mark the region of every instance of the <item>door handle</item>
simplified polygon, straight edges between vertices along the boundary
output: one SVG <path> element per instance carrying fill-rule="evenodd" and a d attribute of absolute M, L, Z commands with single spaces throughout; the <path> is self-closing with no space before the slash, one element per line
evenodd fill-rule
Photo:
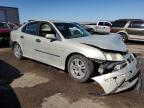
<path fill-rule="evenodd" d="M 25 36 L 21 36 L 19 37 L 23 39 L 24 37 Z"/>
<path fill-rule="evenodd" d="M 42 41 L 40 39 L 36 39 L 36 42 L 40 43 Z"/>

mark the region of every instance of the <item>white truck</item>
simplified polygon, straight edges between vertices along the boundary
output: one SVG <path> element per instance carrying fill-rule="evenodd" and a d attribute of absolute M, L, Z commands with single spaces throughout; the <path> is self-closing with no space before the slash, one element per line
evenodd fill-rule
<path fill-rule="evenodd" d="M 98 33 L 105 34 L 109 34 L 111 29 L 112 24 L 110 22 L 106 21 L 99 21 L 95 23 L 90 23 L 84 24 L 87 28 L 91 29 L 91 33 Z"/>

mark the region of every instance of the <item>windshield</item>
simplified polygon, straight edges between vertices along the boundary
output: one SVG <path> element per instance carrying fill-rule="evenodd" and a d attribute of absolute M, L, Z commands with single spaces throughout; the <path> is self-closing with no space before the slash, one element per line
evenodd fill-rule
<path fill-rule="evenodd" d="M 7 24 L 5 23 L 0 23 L 0 28 L 8 28 Z"/>
<path fill-rule="evenodd" d="M 55 25 L 64 37 L 64 38 L 68 39 L 75 38 L 84 37 L 92 35 L 91 34 L 85 30 L 82 26 L 79 25 L 81 24 L 75 23 L 54 23 Z"/>

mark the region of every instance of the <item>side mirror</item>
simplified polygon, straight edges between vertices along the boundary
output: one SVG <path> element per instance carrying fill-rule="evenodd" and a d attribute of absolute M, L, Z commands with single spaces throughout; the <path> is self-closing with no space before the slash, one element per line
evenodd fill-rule
<path fill-rule="evenodd" d="M 45 37 L 47 39 L 56 40 L 57 39 L 55 35 L 56 34 L 46 34 Z"/>

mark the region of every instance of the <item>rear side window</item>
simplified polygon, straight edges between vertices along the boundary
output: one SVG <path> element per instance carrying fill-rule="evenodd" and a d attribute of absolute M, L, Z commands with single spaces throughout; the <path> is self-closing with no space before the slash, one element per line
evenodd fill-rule
<path fill-rule="evenodd" d="M 142 21 L 132 21 L 129 26 L 129 28 L 144 28 L 144 22 Z"/>
<path fill-rule="evenodd" d="M 37 22 L 33 22 L 28 24 L 22 29 L 22 33 L 23 32 L 34 35 L 38 35 L 38 23 Z"/>
<path fill-rule="evenodd" d="M 112 23 L 112 27 L 124 27 L 126 25 L 127 21 L 115 21 Z"/>

